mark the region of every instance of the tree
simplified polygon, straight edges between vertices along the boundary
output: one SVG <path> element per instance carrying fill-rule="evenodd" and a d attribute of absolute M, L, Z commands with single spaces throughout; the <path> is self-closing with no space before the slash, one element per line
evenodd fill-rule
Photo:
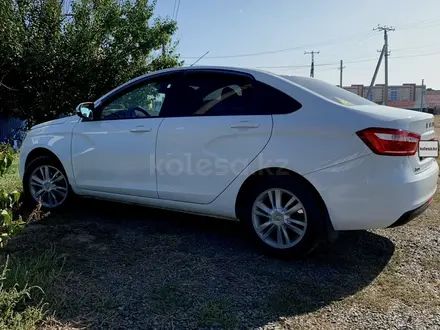
<path fill-rule="evenodd" d="M 140 0 L 78 0 L 71 3 L 65 3 L 61 0 L 0 0 L 0 80 L 0 113 L 6 116 L 16 116 L 37 123 L 55 118 L 61 114 L 71 113 L 78 103 L 95 99 L 128 80 L 145 73 L 165 68 L 183 65 L 175 51 L 177 44 L 172 42 L 172 37 L 177 29 L 176 22 L 166 18 L 153 17 L 156 1 Z"/>

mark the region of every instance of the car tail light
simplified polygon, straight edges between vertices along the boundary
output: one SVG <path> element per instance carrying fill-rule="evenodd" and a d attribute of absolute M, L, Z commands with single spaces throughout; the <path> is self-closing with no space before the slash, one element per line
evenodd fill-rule
<path fill-rule="evenodd" d="M 416 154 L 418 146 L 418 143 L 421 137 L 419 134 L 398 129 L 380 128 L 367 128 L 356 133 L 373 152 L 380 155 L 397 156 L 410 156 Z"/>

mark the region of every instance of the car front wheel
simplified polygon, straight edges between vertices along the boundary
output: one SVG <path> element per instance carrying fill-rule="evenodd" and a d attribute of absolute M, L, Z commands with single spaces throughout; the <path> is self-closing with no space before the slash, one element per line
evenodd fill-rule
<path fill-rule="evenodd" d="M 35 205 L 39 203 L 46 209 L 55 209 L 60 207 L 66 203 L 71 194 L 67 176 L 61 164 L 50 157 L 46 156 L 41 156 L 30 162 L 25 171 L 23 182 L 24 190 L 27 201 Z"/>
<path fill-rule="evenodd" d="M 257 242 L 265 251 L 278 257 L 300 257 L 309 253 L 317 246 L 323 236 L 325 225 L 321 204 L 314 193 L 311 187 L 302 180 L 291 176 L 287 176 L 282 178 L 278 177 L 263 178 L 249 193 L 245 210 L 248 227 Z"/>

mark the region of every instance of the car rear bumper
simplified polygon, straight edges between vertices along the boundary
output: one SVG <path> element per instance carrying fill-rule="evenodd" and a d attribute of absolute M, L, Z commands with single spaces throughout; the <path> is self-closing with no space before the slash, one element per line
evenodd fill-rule
<path fill-rule="evenodd" d="M 404 213 L 398 220 L 388 227 L 389 228 L 393 228 L 401 226 L 406 224 L 412 220 L 416 218 L 426 210 L 432 204 L 433 198 L 432 196 L 427 202 L 417 208 Z"/>
<path fill-rule="evenodd" d="M 335 230 L 359 230 L 381 228 L 386 228 L 404 223 L 407 218 L 416 216 L 426 209 L 426 205 L 436 192 L 439 169 L 437 162 L 433 162 L 431 166 L 422 172 L 415 175 L 408 157 L 385 157 L 372 154 L 309 174 L 305 176 L 317 189 L 327 207 L 332 224 Z"/>

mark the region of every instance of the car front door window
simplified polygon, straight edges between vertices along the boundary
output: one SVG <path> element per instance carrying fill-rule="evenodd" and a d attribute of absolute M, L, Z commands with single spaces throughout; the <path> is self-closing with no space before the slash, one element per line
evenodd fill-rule
<path fill-rule="evenodd" d="M 129 119 L 142 118 L 159 117 L 166 99 L 169 98 L 169 94 L 173 86 L 175 84 L 167 81 L 158 81 L 145 84 L 130 90 L 103 107 L 100 119 L 104 120 L 121 119 Z"/>

